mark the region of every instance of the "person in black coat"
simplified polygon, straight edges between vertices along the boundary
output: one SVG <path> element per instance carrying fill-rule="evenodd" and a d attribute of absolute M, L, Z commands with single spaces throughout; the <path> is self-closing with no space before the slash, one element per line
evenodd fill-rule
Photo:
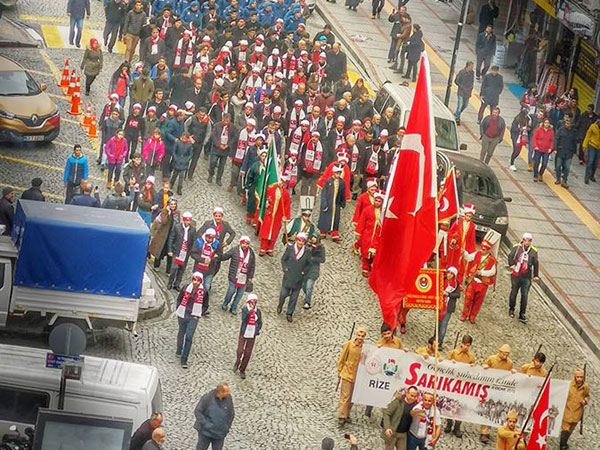
<path fill-rule="evenodd" d="M 221 308 L 226 311 L 231 301 L 230 313 L 236 314 L 237 307 L 244 291 L 251 291 L 253 286 L 252 281 L 255 271 L 255 252 L 250 246 L 250 237 L 243 235 L 239 241 L 239 245 L 231 248 L 220 257 L 220 261 L 231 260 L 228 272 L 228 289 Z"/>
<path fill-rule="evenodd" d="M 161 412 L 154 412 L 150 418 L 143 422 L 140 426 L 135 432 L 131 438 L 130 443 L 130 450 L 141 450 L 143 446 L 147 441 L 152 439 L 152 435 L 153 431 L 161 426 L 163 421 L 163 416 Z"/>
<path fill-rule="evenodd" d="M 327 53 L 327 66 L 326 70 L 327 74 L 327 79 L 330 83 L 334 83 L 338 82 L 341 78 L 343 74 L 347 72 L 347 57 L 345 53 L 341 51 L 339 43 L 333 43 L 332 50 Z"/>
<path fill-rule="evenodd" d="M 82 182 L 82 194 L 74 196 L 71 202 L 71 205 L 83 206 L 94 207 L 101 207 L 101 204 L 97 185 L 94 189 L 91 183 L 86 182 Z"/>
<path fill-rule="evenodd" d="M 320 274 L 320 265 L 325 263 L 326 258 L 325 247 L 321 244 L 319 235 L 316 231 L 314 234 L 310 235 L 308 244 L 311 250 L 311 255 L 310 264 L 303 280 L 302 289 L 305 295 L 303 309 L 311 309 L 311 299 L 314 286 Z"/>
<path fill-rule="evenodd" d="M 216 171 L 216 184 L 222 187 L 222 178 L 225 166 L 228 156 L 232 153 L 237 141 L 236 136 L 240 133 L 236 129 L 232 122 L 232 117 L 228 114 L 224 114 L 222 120 L 214 125 L 211 134 L 211 140 L 212 146 L 210 158 L 208 182 L 212 183 Z"/>
<path fill-rule="evenodd" d="M 167 254 L 172 257 L 176 268 L 170 274 L 167 289 L 171 289 L 180 290 L 180 284 L 187 267 L 193 245 L 197 236 L 196 229 L 196 224 L 193 220 L 193 215 L 189 212 L 182 213 L 182 221 L 174 225 L 171 230 L 167 242 Z"/>
<path fill-rule="evenodd" d="M 257 306 L 258 297 L 254 294 L 250 293 L 247 297 L 247 303 L 242 309 L 242 317 L 238 341 L 238 345 L 236 355 L 236 361 L 234 365 L 234 373 L 239 369 L 241 379 L 246 379 L 245 371 L 250 359 L 256 338 L 260 333 L 262 326 L 262 315 L 261 311 Z"/>
<path fill-rule="evenodd" d="M 289 297 L 288 307 L 286 314 L 286 318 L 288 322 L 293 322 L 292 318 L 296 305 L 299 293 L 303 283 L 304 277 L 308 271 L 311 257 L 311 250 L 306 246 L 307 236 L 305 233 L 297 233 L 295 243 L 288 245 L 283 255 L 281 260 L 283 271 L 283 277 L 277 310 L 278 315 L 282 312 L 286 298 Z"/>
<path fill-rule="evenodd" d="M 479 27 L 478 32 L 480 33 L 484 31 L 487 26 L 492 26 L 493 28 L 494 20 L 499 16 L 499 9 L 496 5 L 494 0 L 488 0 L 488 2 L 481 7 L 479 17 Z"/>
<path fill-rule="evenodd" d="M 408 62 L 407 66 L 407 70 L 403 78 L 407 79 L 411 78 L 411 70 L 412 72 L 412 81 L 415 82 L 417 77 L 418 65 L 421 54 L 424 50 L 423 35 L 421 28 L 418 24 L 414 24 L 413 27 L 414 32 L 405 47 L 406 58 Z"/>
<path fill-rule="evenodd" d="M 564 123 L 555 134 L 555 139 L 554 148 L 557 153 L 555 161 L 555 173 L 556 179 L 555 184 L 560 184 L 563 188 L 568 188 L 568 184 L 567 181 L 573 156 L 576 154 L 578 141 L 577 132 L 570 118 L 568 117 L 564 119 Z"/>
<path fill-rule="evenodd" d="M 166 435 L 164 428 L 156 428 L 152 433 L 152 439 L 149 440 L 143 445 L 141 450 L 162 450 L 162 445 L 164 444 Z"/>
<path fill-rule="evenodd" d="M 14 218 L 14 209 L 13 205 L 14 199 L 14 190 L 9 187 L 5 187 L 2 191 L 2 197 L 0 200 L 0 232 L 4 235 L 9 235 L 11 234 Z M 4 226 L 3 231 L 2 230 L 2 226 Z"/>
<path fill-rule="evenodd" d="M 379 179 L 387 175 L 387 155 L 381 148 L 380 141 L 376 139 L 366 146 L 364 151 L 360 154 L 358 164 L 358 169 L 364 179 L 371 178 Z M 363 185 L 363 193 L 366 189 L 366 181 Z"/>
<path fill-rule="evenodd" d="M 121 24 L 127 11 L 127 9 L 122 0 L 109 0 L 105 8 L 105 16 L 106 20 L 103 34 L 104 46 L 108 48 L 108 52 L 111 53 L 116 42 Z"/>
<path fill-rule="evenodd" d="M 41 191 L 41 186 L 43 182 L 41 178 L 35 177 L 31 182 L 31 187 L 23 192 L 21 195 L 21 200 L 27 200 L 40 201 L 45 202 L 45 197 Z"/>
<path fill-rule="evenodd" d="M 341 237 L 339 231 L 341 208 L 344 208 L 346 203 L 345 196 L 345 191 L 346 187 L 343 178 L 340 177 L 344 169 L 338 165 L 333 166 L 333 175 L 325 183 L 321 192 L 320 214 L 317 225 L 321 235 L 321 239 L 325 239 L 328 233 L 331 233 L 332 240 L 335 242 L 341 242 Z"/>
<path fill-rule="evenodd" d="M 193 148 L 194 138 L 184 131 L 181 136 L 179 141 L 177 141 L 174 147 L 171 164 L 172 168 L 171 186 L 174 187 L 177 179 L 178 182 L 176 191 L 178 195 L 182 195 L 182 189 L 184 176 L 187 171 L 194 152 Z"/>
<path fill-rule="evenodd" d="M 492 25 L 488 25 L 477 35 L 476 46 L 476 79 L 479 81 L 482 76 L 485 76 L 492 62 L 496 51 L 496 38 L 492 31 Z"/>
<path fill-rule="evenodd" d="M 490 106 L 490 114 L 499 103 L 499 97 L 504 87 L 503 78 L 499 71 L 499 66 L 492 66 L 489 73 L 484 76 L 482 81 L 480 93 L 481 105 L 478 114 L 478 124 L 480 123 L 487 107 Z"/>

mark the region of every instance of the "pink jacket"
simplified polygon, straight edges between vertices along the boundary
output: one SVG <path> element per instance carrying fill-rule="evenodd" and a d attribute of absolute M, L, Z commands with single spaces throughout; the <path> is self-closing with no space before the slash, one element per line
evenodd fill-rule
<path fill-rule="evenodd" d="M 532 148 L 544 153 L 550 153 L 552 150 L 554 142 L 554 132 L 552 128 L 546 130 L 542 127 L 536 129 L 533 135 L 532 140 Z"/>
<path fill-rule="evenodd" d="M 122 137 L 120 150 L 117 155 L 117 149 L 118 141 L 116 136 L 112 136 L 106 143 L 104 148 L 107 158 L 108 164 L 122 164 L 124 160 L 128 153 L 128 143 L 126 139 Z"/>
<path fill-rule="evenodd" d="M 145 142 L 143 146 L 142 153 L 143 161 L 148 164 L 152 164 L 156 167 L 159 163 L 160 164 L 164 156 L 165 152 L 165 144 L 162 138 L 157 140 L 150 136 Z"/>

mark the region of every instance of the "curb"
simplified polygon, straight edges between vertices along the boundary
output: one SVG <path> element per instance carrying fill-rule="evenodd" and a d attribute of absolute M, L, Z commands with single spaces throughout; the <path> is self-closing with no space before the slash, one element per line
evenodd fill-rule
<path fill-rule="evenodd" d="M 572 331 L 581 337 L 584 342 L 595 355 L 596 357 L 600 358 L 600 345 L 593 335 L 585 329 L 579 324 L 575 315 L 564 301 L 561 300 L 545 278 L 540 278 L 538 286 L 541 291 L 546 295 L 572 328 Z M 338 28 L 320 6 L 320 0 L 316 5 L 315 10 L 320 16 L 326 24 L 330 26 L 336 37 L 344 45 L 344 50 L 354 59 L 353 63 L 357 64 L 365 74 L 371 84 L 378 87 L 374 82 L 369 70 L 361 57 L 353 47 L 353 43 L 344 34 L 339 32 Z M 509 226 L 507 234 L 503 236 L 502 241 L 509 249 L 515 244 L 520 241 Z M 539 268 L 544 269 L 541 263 Z"/>

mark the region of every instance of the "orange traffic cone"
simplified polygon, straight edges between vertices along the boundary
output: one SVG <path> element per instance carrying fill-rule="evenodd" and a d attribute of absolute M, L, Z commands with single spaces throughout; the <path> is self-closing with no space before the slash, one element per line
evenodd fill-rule
<path fill-rule="evenodd" d="M 81 121 L 81 126 L 86 128 L 90 126 L 91 125 L 92 115 L 93 115 L 92 108 L 92 104 L 88 103 L 86 108 L 82 122 Z"/>
<path fill-rule="evenodd" d="M 81 106 L 81 100 L 80 95 L 79 93 L 75 91 L 71 100 L 71 108 L 68 112 L 68 114 L 75 116 L 77 116 L 81 115 L 80 104 Z"/>
<path fill-rule="evenodd" d="M 75 88 L 76 81 L 75 70 L 73 69 L 71 73 L 70 82 L 69 80 L 68 88 L 66 94 L 69 98 L 69 101 L 72 95 Z"/>
<path fill-rule="evenodd" d="M 92 116 L 90 125 L 88 131 L 88 137 L 91 138 L 97 138 L 97 121 L 96 114 L 92 112 Z"/>
<path fill-rule="evenodd" d="M 65 62 L 60 82 L 58 85 L 60 87 L 64 90 L 67 90 L 69 86 L 69 80 L 70 82 L 69 73 L 69 63 L 68 58 Z"/>
<path fill-rule="evenodd" d="M 79 98 L 80 105 L 81 103 L 81 94 L 80 83 L 80 79 L 79 75 L 76 79 L 75 86 L 71 100 L 72 102 L 72 99 L 75 95 L 76 93 Z"/>

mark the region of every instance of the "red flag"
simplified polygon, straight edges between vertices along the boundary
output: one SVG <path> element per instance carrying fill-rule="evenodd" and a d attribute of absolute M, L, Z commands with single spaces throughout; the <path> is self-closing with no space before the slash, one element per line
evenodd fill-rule
<path fill-rule="evenodd" d="M 439 200 L 438 213 L 438 222 L 445 220 L 451 219 L 457 216 L 459 211 L 459 205 L 454 166 L 453 166 L 445 180 Z"/>
<path fill-rule="evenodd" d="M 414 99 L 402 144 L 391 170 L 387 190 L 385 210 L 379 244 L 369 282 L 374 292 L 378 295 L 383 318 L 385 322 L 395 328 L 403 297 L 413 284 L 420 269 L 427 261 L 435 247 L 437 227 L 435 222 L 437 189 L 436 182 L 436 163 L 434 141 L 434 129 L 431 111 L 431 93 L 429 65 L 424 52 L 420 61 L 420 68 Z"/>
<path fill-rule="evenodd" d="M 549 395 L 550 380 L 547 378 L 540 398 L 532 414 L 533 422 L 533 426 L 527 447 L 527 450 L 546 450 L 547 443 L 548 423 Z"/>

